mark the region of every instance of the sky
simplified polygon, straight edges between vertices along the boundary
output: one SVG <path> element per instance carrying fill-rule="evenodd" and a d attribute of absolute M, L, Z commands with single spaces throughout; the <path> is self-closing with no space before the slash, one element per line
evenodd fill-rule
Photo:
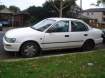
<path fill-rule="evenodd" d="M 22 10 L 23 10 L 29 7 L 29 6 L 33 6 L 33 5 L 37 6 L 41 6 L 46 0 L 0 0 L 0 4 L 2 4 L 3 6 L 3 4 L 7 6 L 8 8 L 10 5 L 14 5 L 18 7 Z M 93 8 L 96 7 L 91 5 L 92 3 L 96 3 L 97 0 L 82 0 L 83 2 L 83 6 L 82 4 L 84 10 L 85 9 Z M 79 5 L 80 4 L 80 0 L 78 0 L 75 2 Z"/>

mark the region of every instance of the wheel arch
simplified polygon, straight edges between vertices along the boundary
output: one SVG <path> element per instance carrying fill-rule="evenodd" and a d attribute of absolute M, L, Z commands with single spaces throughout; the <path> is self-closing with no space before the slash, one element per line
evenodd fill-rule
<path fill-rule="evenodd" d="M 37 45 L 41 50 L 41 48 L 38 42 L 33 40 L 29 40 L 24 42 L 23 42 L 20 47 L 19 50 L 20 51 L 23 45 L 29 42 L 33 42 L 33 43 L 37 44 Z"/>
<path fill-rule="evenodd" d="M 92 50 L 95 46 L 95 43 L 93 39 L 87 39 L 83 44 L 81 48 L 82 51 L 88 51 Z"/>
<path fill-rule="evenodd" d="M 92 41 L 94 44 L 95 46 L 95 41 L 92 39 L 87 39 L 86 41 L 85 39 L 84 45 L 85 43 L 85 42 L 90 41 Z"/>

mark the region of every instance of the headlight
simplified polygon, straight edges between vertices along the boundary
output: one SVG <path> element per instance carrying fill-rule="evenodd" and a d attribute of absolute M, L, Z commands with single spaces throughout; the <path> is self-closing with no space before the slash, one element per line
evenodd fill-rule
<path fill-rule="evenodd" d="M 16 40 L 16 38 L 8 38 L 5 36 L 4 38 L 7 42 L 12 43 L 14 43 Z"/>

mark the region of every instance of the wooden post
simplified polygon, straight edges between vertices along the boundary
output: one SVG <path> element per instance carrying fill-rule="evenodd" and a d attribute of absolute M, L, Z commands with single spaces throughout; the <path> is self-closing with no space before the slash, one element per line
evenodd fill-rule
<path fill-rule="evenodd" d="M 14 13 L 12 16 L 12 27 L 14 27 Z"/>
<path fill-rule="evenodd" d="M 80 7 L 82 10 L 82 0 L 80 0 Z"/>

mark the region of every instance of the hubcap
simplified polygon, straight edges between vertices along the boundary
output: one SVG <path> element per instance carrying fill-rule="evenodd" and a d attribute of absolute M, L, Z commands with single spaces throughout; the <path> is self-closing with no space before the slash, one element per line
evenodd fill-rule
<path fill-rule="evenodd" d="M 35 45 L 29 45 L 25 47 L 24 52 L 27 56 L 32 56 L 36 54 L 36 52 L 37 52 L 35 47 L 33 46 Z"/>

